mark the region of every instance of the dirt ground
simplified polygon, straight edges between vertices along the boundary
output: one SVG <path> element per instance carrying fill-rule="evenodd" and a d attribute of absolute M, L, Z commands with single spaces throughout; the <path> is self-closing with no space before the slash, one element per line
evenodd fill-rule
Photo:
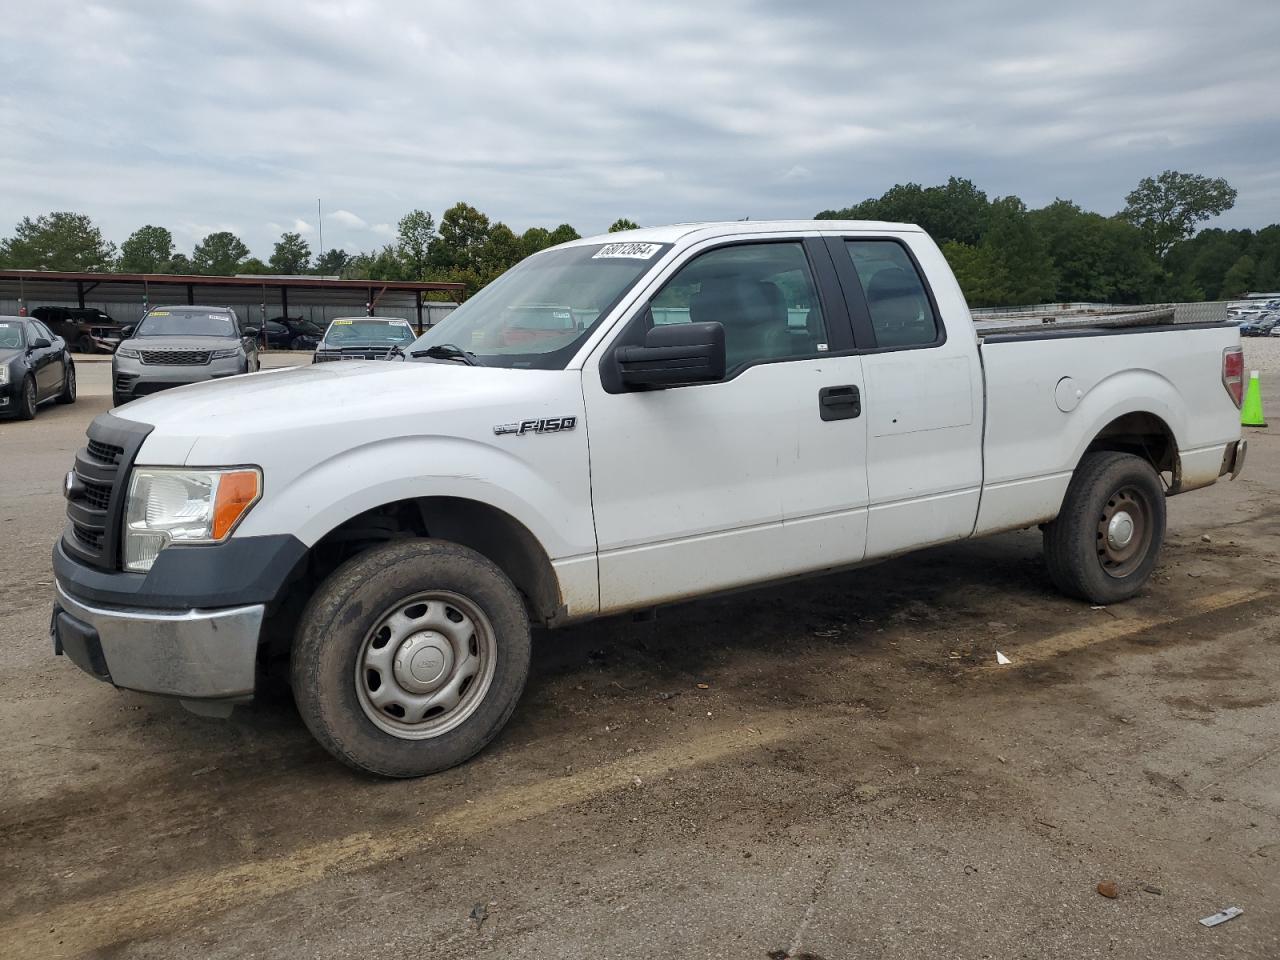
<path fill-rule="evenodd" d="M 1272 430 L 1252 430 L 1245 477 L 1170 501 L 1170 533 L 1157 578 L 1138 600 L 1103 610 L 1058 598 L 1047 583 L 1034 530 L 925 552 L 843 575 L 662 610 L 655 623 L 616 619 L 538 637 L 530 686 L 510 725 L 495 744 L 467 766 L 417 782 L 381 782 L 357 776 L 329 759 L 310 739 L 288 702 L 260 703 L 223 722 L 193 717 L 172 703 L 113 690 L 52 655 L 47 633 L 51 579 L 48 549 L 63 524 L 59 485 L 90 418 L 109 404 L 101 395 L 42 411 L 34 423 L 0 423 L 0 903 L 0 957 L 204 957 L 821 958 L 1277 958 L 1280 950 L 1280 393 L 1271 382 Z M 1245 914 L 1211 930 L 1195 921 L 1231 905 Z M 102 390 L 87 368 L 80 377 L 88 395 Z M 1118 898 L 1099 896 L 1099 881 L 1115 881 Z M 997 648 L 1014 662 L 997 668 Z"/>

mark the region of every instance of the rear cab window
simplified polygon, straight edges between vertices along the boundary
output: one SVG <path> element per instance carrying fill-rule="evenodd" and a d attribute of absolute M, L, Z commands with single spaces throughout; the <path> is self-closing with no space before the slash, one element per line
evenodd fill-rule
<path fill-rule="evenodd" d="M 855 270 L 865 302 L 877 349 L 928 346 L 943 342 L 942 330 L 931 298 L 916 264 L 901 242 L 889 239 L 846 239 L 841 243 Z"/>

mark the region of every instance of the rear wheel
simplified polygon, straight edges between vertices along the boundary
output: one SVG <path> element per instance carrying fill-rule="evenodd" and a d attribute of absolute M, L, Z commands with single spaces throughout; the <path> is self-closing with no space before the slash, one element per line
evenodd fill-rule
<path fill-rule="evenodd" d="M 36 384 L 33 377 L 27 376 L 24 381 L 19 399 L 18 410 L 19 419 L 30 420 L 35 417 L 38 404 Z"/>
<path fill-rule="evenodd" d="M 356 769 L 388 777 L 416 777 L 442 770 L 467 760 L 491 741 L 509 718 L 525 685 L 530 657 L 530 629 L 523 602 L 509 579 L 492 562 L 468 548 L 439 540 L 419 539 L 372 548 L 339 568 L 316 590 L 301 619 L 291 655 L 291 681 L 299 711 L 314 736 L 335 757 Z"/>
<path fill-rule="evenodd" d="M 76 380 L 76 376 L 74 364 L 68 361 L 64 374 L 64 380 L 63 389 L 56 398 L 56 402 L 60 404 L 70 404 L 75 402 L 77 393 Z"/>
<path fill-rule="evenodd" d="M 1043 538 L 1046 561 L 1051 579 L 1063 594 L 1095 603 L 1113 603 L 1135 596 L 1148 581 L 1156 563 L 1165 532 L 1166 502 L 1159 476 L 1148 460 L 1128 453 L 1101 451 L 1085 455 L 1075 472 L 1058 517 L 1045 527 Z"/>

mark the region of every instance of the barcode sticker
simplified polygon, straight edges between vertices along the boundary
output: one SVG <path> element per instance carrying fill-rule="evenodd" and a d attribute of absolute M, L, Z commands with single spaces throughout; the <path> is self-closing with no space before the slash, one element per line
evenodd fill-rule
<path fill-rule="evenodd" d="M 651 258 L 660 250 L 662 245 L 657 243 L 631 242 L 605 244 L 593 255 L 592 259 L 624 258 L 641 259 L 647 260 Z"/>

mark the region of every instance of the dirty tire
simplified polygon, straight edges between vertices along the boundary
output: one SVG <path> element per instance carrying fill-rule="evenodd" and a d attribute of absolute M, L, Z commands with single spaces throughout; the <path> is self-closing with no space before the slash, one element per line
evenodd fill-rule
<path fill-rule="evenodd" d="M 68 362 L 64 376 L 64 383 L 63 388 L 56 398 L 56 402 L 60 404 L 70 404 L 75 402 L 77 394 L 77 390 L 75 368 L 73 363 Z"/>
<path fill-rule="evenodd" d="M 486 746 L 506 724 L 523 690 L 530 662 L 530 626 L 520 594 L 499 568 L 476 551 L 444 540 L 418 539 L 377 546 L 348 561 L 324 581 L 311 598 L 300 620 L 291 654 L 291 683 L 299 712 L 314 737 L 336 758 L 359 771 L 388 777 L 409 778 L 434 773 L 462 763 Z M 368 648 L 369 640 L 391 609 L 425 591 L 457 595 L 479 611 L 491 633 L 493 667 L 487 687 L 457 726 L 430 737 L 409 740 L 384 731 L 370 718 L 357 685 L 357 665 Z"/>
<path fill-rule="evenodd" d="M 1156 564 L 1165 533 L 1166 503 L 1159 475 L 1147 460 L 1131 454 L 1109 451 L 1087 453 L 1075 470 L 1058 517 L 1045 527 L 1043 537 L 1045 559 L 1052 582 L 1064 595 L 1098 604 L 1109 604 L 1133 597 L 1145 586 Z M 1118 547 L 1108 536 L 1108 521 L 1122 511 L 1133 518 L 1131 541 Z"/>
<path fill-rule="evenodd" d="M 30 420 L 35 417 L 38 404 L 35 380 L 29 375 L 24 381 L 19 400 L 17 411 L 18 417 L 23 420 Z"/>

